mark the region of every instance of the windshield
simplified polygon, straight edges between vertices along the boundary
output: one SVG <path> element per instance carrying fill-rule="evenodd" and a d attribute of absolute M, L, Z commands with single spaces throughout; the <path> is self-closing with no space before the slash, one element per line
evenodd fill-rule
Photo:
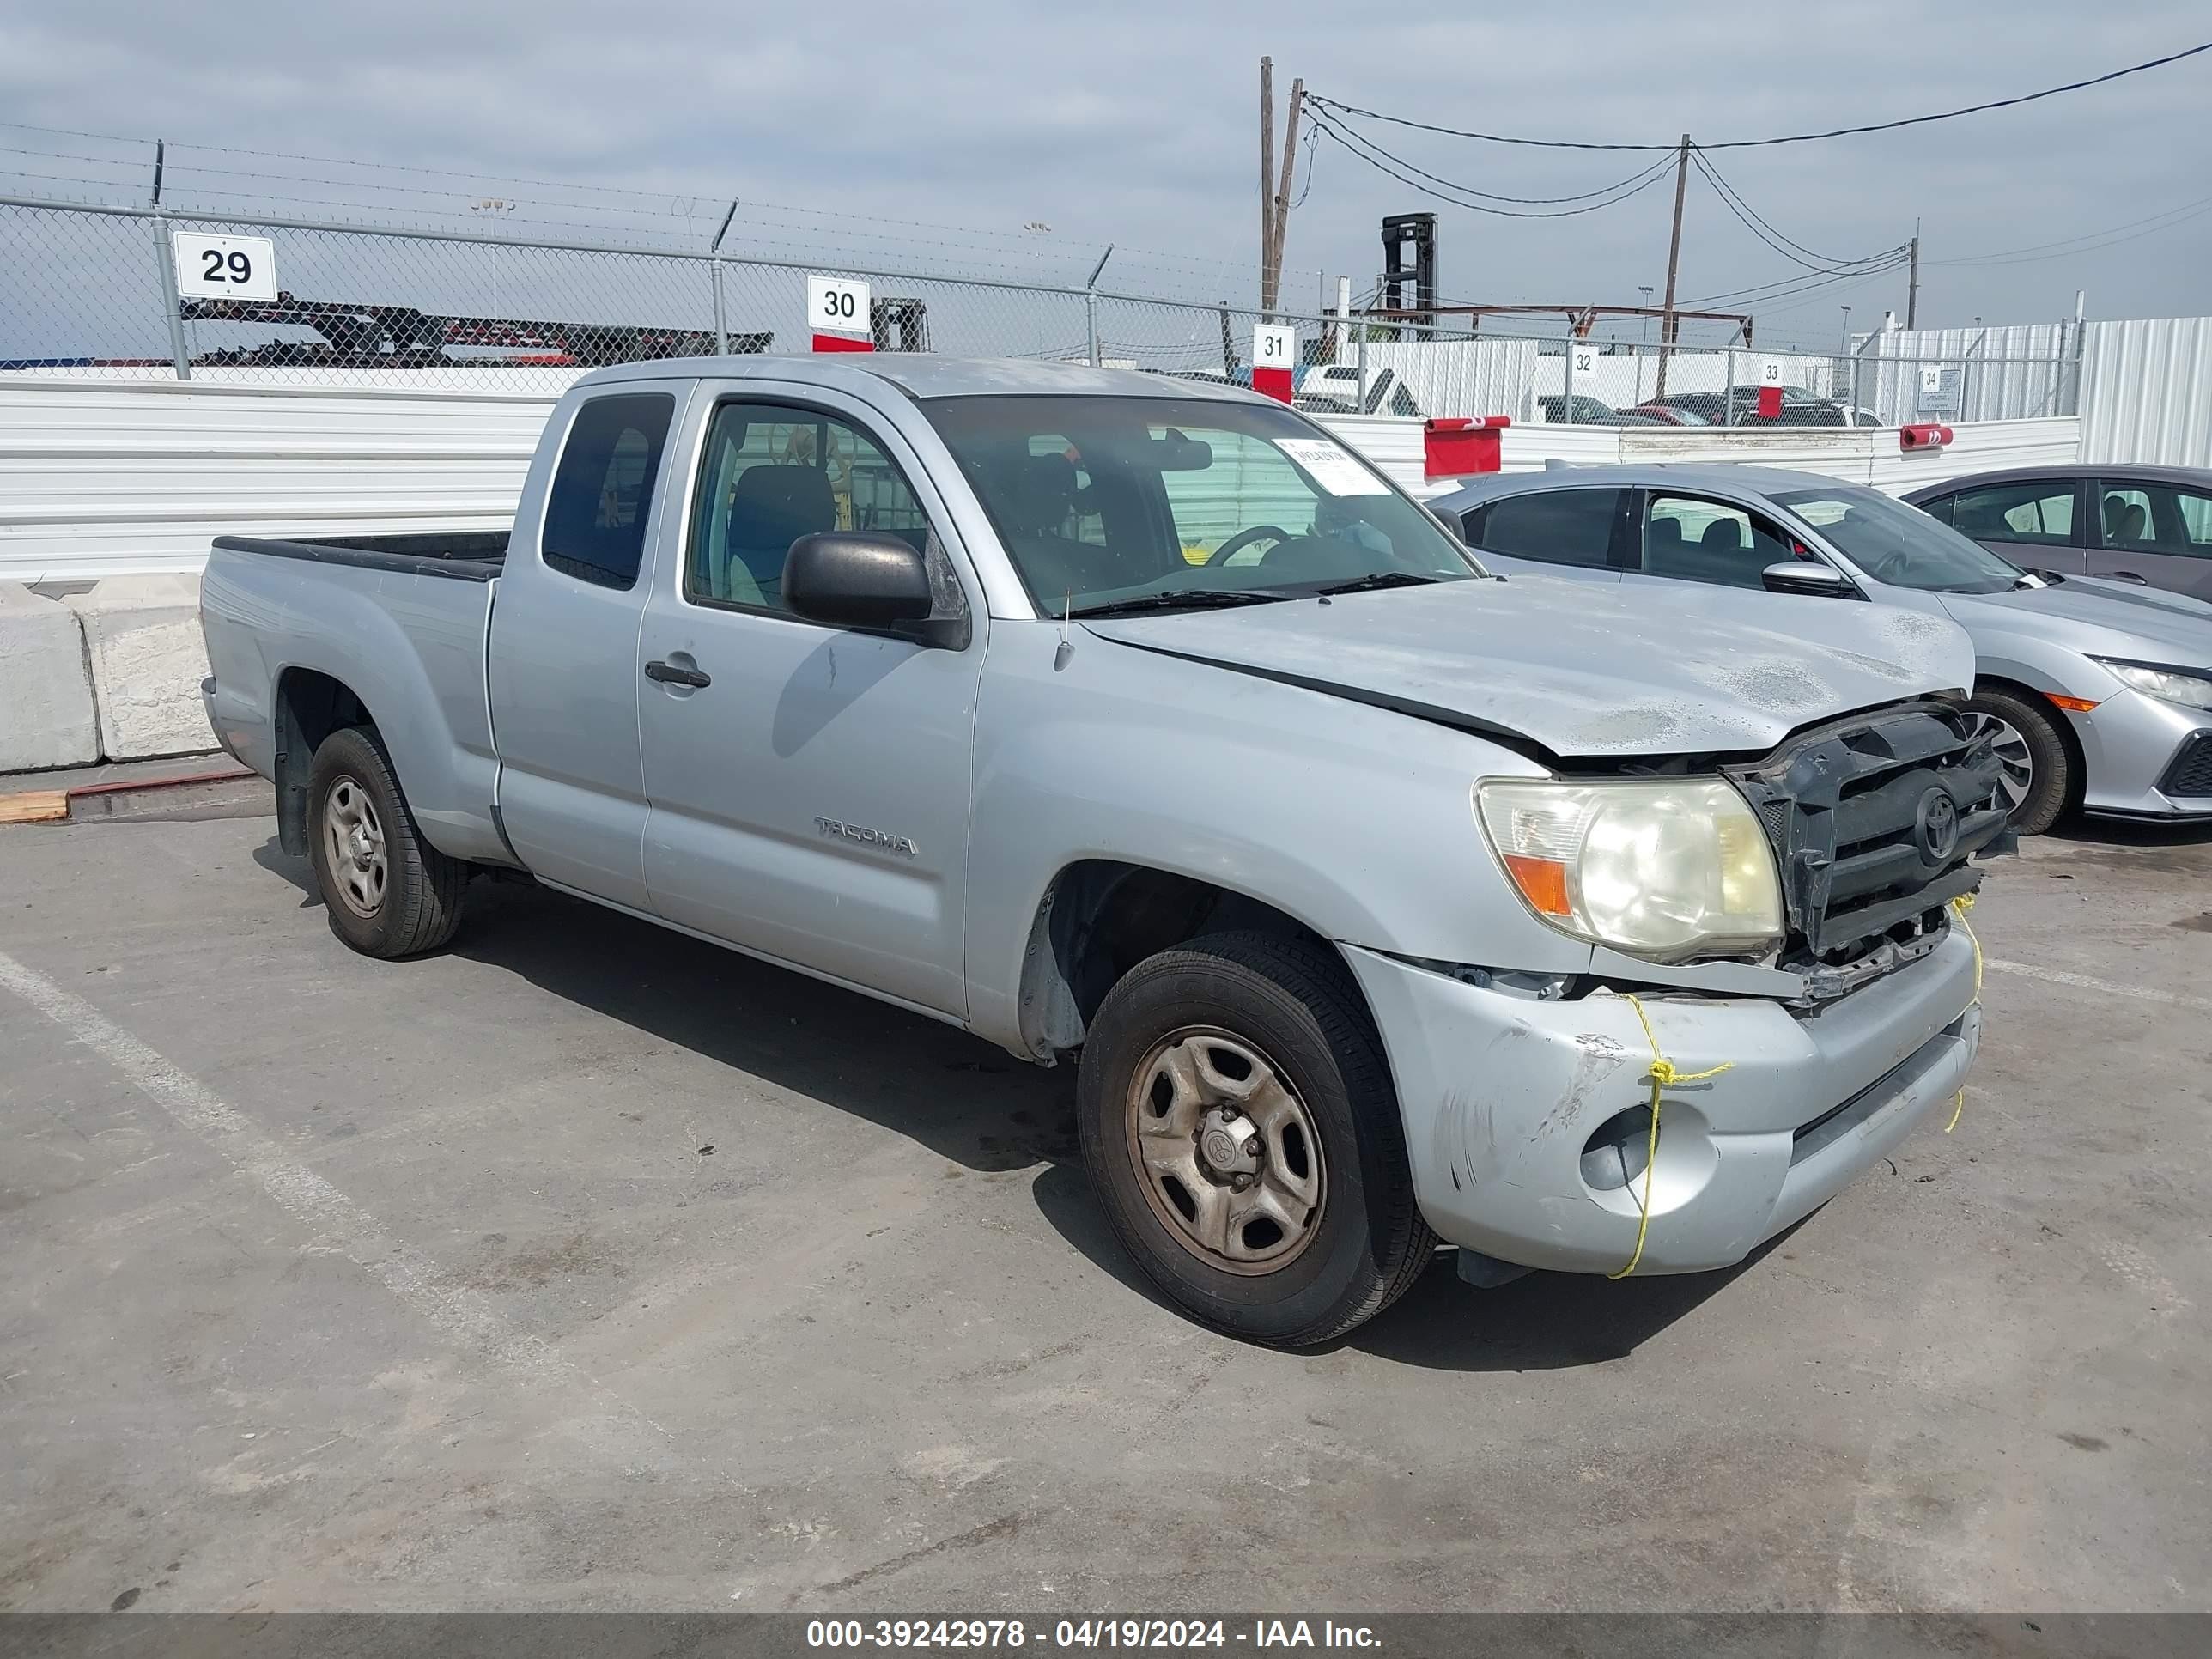
<path fill-rule="evenodd" d="M 2022 570 L 1915 507 L 1870 489 L 1841 486 L 1778 494 L 1771 497 L 1817 529 L 1873 580 L 1901 587 L 1922 591 L 1972 593 L 2001 592 L 2020 583 Z"/>
<path fill-rule="evenodd" d="M 1014 396 L 931 400 L 921 404 L 987 511 L 1040 611 L 1055 616 L 1140 603 L 1150 608 L 1304 597 L 1368 578 L 1373 586 L 1467 578 L 1484 574 L 1451 535 L 1353 452 L 1290 410 L 1219 400 L 1080 396 Z"/>

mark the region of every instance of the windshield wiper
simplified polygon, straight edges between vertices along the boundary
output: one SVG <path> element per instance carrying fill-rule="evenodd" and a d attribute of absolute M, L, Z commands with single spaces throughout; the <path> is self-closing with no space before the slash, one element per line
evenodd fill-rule
<path fill-rule="evenodd" d="M 1292 595 L 1260 590 L 1173 588 L 1160 592 L 1073 609 L 1066 613 L 1074 618 L 1093 618 L 1158 611 L 1230 607 L 1284 601 Z"/>
<path fill-rule="evenodd" d="M 1429 585 L 1445 579 L 1440 577 L 1401 571 L 1376 573 L 1337 583 L 1323 586 L 1313 590 L 1318 596 L 1329 597 L 1362 592 L 1419 585 Z"/>

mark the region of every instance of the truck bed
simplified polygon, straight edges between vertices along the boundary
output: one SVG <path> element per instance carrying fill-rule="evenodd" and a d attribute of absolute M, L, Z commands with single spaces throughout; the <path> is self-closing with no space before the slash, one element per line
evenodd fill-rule
<path fill-rule="evenodd" d="M 509 540 L 509 532 L 504 531 L 403 533 L 282 539 L 226 535 L 215 538 L 214 546 L 222 550 L 404 574 L 486 582 L 501 574 Z"/>
<path fill-rule="evenodd" d="M 508 857 L 490 813 L 498 783 L 485 681 L 486 641 L 507 537 L 496 532 L 339 537 L 295 541 L 230 536 L 217 537 L 202 579 L 201 614 L 211 675 L 207 689 L 209 716 L 223 745 L 248 766 L 278 782 L 280 811 L 303 785 L 334 685 L 347 688 L 405 780 L 410 810 L 429 841 L 453 856 L 501 862 Z"/>

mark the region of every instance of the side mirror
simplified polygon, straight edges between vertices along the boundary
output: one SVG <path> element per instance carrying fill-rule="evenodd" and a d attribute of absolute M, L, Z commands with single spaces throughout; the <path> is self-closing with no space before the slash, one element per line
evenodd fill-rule
<path fill-rule="evenodd" d="M 1770 565 L 1762 571 L 1762 586 L 1770 592 L 1837 598 L 1861 598 L 1856 586 L 1841 572 L 1826 564 L 1809 560 L 1792 560 Z"/>
<path fill-rule="evenodd" d="M 782 574 L 782 595 L 793 613 L 813 621 L 842 627 L 878 628 L 926 620 L 933 609 L 931 583 L 924 556 L 901 537 L 875 532 L 832 532 L 807 535 L 793 542 Z"/>

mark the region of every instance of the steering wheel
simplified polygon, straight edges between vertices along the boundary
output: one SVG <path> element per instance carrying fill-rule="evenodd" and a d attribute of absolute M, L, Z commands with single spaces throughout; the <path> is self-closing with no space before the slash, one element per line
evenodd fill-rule
<path fill-rule="evenodd" d="M 1224 564 L 1231 556 L 1255 542 L 1265 538 L 1271 538 L 1278 544 L 1293 539 L 1286 532 L 1273 525 L 1261 525 L 1249 527 L 1233 536 L 1217 548 L 1206 562 L 1206 568 Z"/>

